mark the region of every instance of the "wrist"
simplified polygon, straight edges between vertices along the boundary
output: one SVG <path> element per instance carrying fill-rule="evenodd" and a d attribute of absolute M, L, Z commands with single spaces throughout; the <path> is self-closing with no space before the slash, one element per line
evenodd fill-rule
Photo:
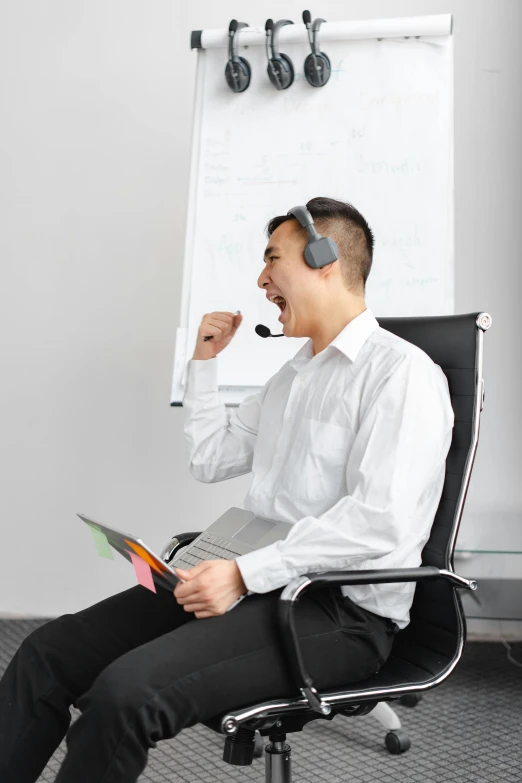
<path fill-rule="evenodd" d="M 244 582 L 242 574 L 236 561 L 232 561 L 234 565 L 239 588 L 240 588 L 242 593 L 244 593 L 248 591 L 248 589 Z"/>
<path fill-rule="evenodd" d="M 211 355 L 202 355 L 195 352 L 192 358 L 194 360 L 206 360 L 216 358 L 217 354 Z"/>

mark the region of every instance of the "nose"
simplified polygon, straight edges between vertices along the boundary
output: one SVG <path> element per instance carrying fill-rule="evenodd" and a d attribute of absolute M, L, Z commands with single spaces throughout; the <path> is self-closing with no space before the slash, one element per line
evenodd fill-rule
<path fill-rule="evenodd" d="M 267 268 L 265 268 L 259 276 L 258 281 L 257 280 L 258 287 L 263 288 L 267 286 L 269 284 L 270 280 L 267 270 Z"/>

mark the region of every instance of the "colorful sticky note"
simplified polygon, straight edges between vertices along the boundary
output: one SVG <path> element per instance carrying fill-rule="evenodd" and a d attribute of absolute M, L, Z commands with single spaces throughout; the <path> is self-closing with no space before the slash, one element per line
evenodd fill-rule
<path fill-rule="evenodd" d="M 138 545 L 131 541 L 124 539 L 124 540 L 134 551 L 138 555 L 154 569 L 157 573 L 161 574 L 163 572 L 168 574 L 169 570 L 165 565 L 158 566 L 146 550 L 142 547 Z"/>
<path fill-rule="evenodd" d="M 134 569 L 139 584 L 156 593 L 157 592 L 154 583 L 150 566 L 140 557 L 133 552 L 125 550 L 131 558 Z"/>
<path fill-rule="evenodd" d="M 114 559 L 113 553 L 106 536 L 103 532 L 96 528 L 90 525 L 88 525 L 91 530 L 92 535 L 99 555 L 106 558 L 115 560 Z"/>

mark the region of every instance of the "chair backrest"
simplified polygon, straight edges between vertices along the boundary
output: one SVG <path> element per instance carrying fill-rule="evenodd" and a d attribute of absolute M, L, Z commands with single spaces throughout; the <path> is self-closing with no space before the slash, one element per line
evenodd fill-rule
<path fill-rule="evenodd" d="M 493 323 L 490 314 L 479 312 L 459 315 L 399 318 L 377 318 L 381 327 L 418 346 L 445 372 L 455 418 L 451 445 L 447 456 L 444 486 L 429 538 L 422 552 L 422 564 L 453 570 L 453 554 L 476 451 L 483 398 L 482 360 L 483 356 L 483 332 Z M 394 644 L 393 656 L 400 655 L 410 662 L 435 674 L 447 667 L 451 660 L 459 659 L 465 636 L 465 625 L 460 600 L 454 589 L 444 580 L 417 584 L 408 627 L 399 634 Z M 427 646 L 433 655 L 427 654 Z"/>

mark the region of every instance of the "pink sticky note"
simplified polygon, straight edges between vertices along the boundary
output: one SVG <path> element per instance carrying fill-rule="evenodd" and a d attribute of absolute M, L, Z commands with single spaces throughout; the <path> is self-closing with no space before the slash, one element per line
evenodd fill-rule
<path fill-rule="evenodd" d="M 125 550 L 131 558 L 137 579 L 140 584 L 153 592 L 157 593 L 153 579 L 150 566 L 140 557 L 136 554 L 128 550 Z"/>

